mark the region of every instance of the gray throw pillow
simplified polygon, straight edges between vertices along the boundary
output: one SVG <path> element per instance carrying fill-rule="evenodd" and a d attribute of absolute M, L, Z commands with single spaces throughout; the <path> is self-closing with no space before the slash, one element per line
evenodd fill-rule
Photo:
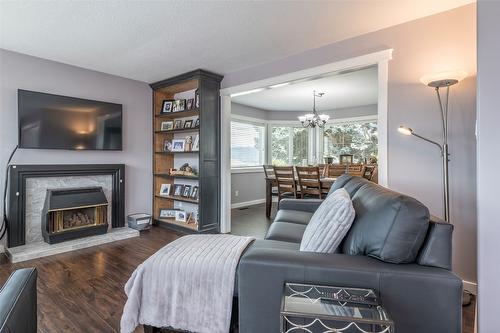
<path fill-rule="evenodd" d="M 321 204 L 313 215 L 304 232 L 299 251 L 325 253 L 334 253 L 337 248 L 350 228 L 355 216 L 355 212 L 348 192 L 345 189 L 341 188 L 329 195 Z"/>

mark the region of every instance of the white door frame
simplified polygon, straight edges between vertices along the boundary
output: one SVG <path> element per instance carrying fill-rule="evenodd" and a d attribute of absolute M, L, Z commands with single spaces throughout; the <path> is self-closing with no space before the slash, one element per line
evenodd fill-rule
<path fill-rule="evenodd" d="M 312 77 L 342 70 L 366 67 L 367 66 L 377 65 L 378 69 L 378 146 L 379 184 L 387 186 L 388 182 L 387 131 L 388 95 L 388 63 L 392 58 L 392 49 L 384 50 L 324 65 L 281 75 L 226 88 L 220 90 L 221 102 L 221 209 L 221 233 L 227 233 L 231 231 L 231 178 L 230 143 L 231 99 L 231 95 L 234 94 L 270 86 L 286 82 Z"/>

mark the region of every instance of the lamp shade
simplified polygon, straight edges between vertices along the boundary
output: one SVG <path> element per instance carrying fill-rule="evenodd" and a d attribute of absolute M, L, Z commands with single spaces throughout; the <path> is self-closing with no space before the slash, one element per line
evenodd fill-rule
<path fill-rule="evenodd" d="M 404 126 L 399 126 L 398 131 L 400 133 L 404 135 L 412 135 L 413 131 L 412 129 Z"/>
<path fill-rule="evenodd" d="M 467 77 L 467 73 L 464 71 L 447 71 L 449 72 L 444 72 L 432 74 L 428 74 L 421 77 L 420 80 L 425 85 L 433 87 L 443 87 L 452 85 L 457 83 Z"/>

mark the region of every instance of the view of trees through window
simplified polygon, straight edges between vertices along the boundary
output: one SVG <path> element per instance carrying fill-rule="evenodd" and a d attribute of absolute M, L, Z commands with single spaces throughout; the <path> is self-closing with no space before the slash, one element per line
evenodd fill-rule
<path fill-rule="evenodd" d="M 271 135 L 271 154 L 272 164 L 277 166 L 286 165 L 297 165 L 302 164 L 303 159 L 307 160 L 308 156 L 308 129 L 300 127 L 280 126 L 272 126 Z"/>
<path fill-rule="evenodd" d="M 327 125 L 324 130 L 323 139 L 323 153 L 324 157 L 333 157 L 334 162 L 338 162 L 339 155 L 344 154 L 352 154 L 354 162 L 362 163 L 372 157 L 378 158 L 378 144 L 377 121 L 369 122 L 341 123 Z"/>

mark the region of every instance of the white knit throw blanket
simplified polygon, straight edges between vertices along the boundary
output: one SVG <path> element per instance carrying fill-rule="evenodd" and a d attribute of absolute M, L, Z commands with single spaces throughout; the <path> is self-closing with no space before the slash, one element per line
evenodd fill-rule
<path fill-rule="evenodd" d="M 193 332 L 227 333 L 229 330 L 236 269 L 241 255 L 254 238 L 231 235 L 217 234 L 219 235 L 191 235 L 182 237 L 168 244 L 150 257 L 135 270 L 125 286 L 125 292 L 128 297 L 121 319 L 121 333 L 127 333 L 133 332 L 137 325 L 142 324 L 158 327 L 166 327 Z"/>

